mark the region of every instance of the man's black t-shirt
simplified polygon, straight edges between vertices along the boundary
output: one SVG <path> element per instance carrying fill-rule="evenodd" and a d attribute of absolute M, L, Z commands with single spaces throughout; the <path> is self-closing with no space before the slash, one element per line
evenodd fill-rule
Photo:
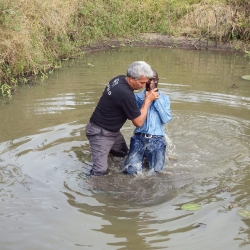
<path fill-rule="evenodd" d="M 135 97 L 133 91 L 127 82 L 125 76 L 121 75 L 114 78 L 108 83 L 100 99 L 98 104 L 93 113 L 90 119 L 90 121 L 103 128 L 109 131 L 118 132 L 128 118 L 130 120 L 137 118 L 141 113 L 136 103 Z"/>

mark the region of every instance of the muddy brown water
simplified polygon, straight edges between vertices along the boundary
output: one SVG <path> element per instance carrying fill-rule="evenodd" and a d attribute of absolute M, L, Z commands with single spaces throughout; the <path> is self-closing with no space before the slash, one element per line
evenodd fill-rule
<path fill-rule="evenodd" d="M 236 213 L 240 209 L 250 209 L 250 81 L 244 81 L 239 77 L 250 74 L 250 60 L 242 54 L 223 52 L 199 51 L 159 48 L 127 48 L 89 54 L 85 58 L 67 63 L 43 81 L 38 81 L 34 86 L 23 86 L 10 102 L 2 101 L 0 112 L 1 121 L 0 126 L 0 250 L 33 249 L 39 250 L 50 249 L 174 249 L 189 250 L 208 249 L 225 249 L 230 250 L 250 248 L 250 220 L 241 217 Z M 159 88 L 170 96 L 173 119 L 165 128 L 168 144 L 168 161 L 162 174 L 150 176 L 143 174 L 134 178 L 121 174 L 119 167 L 124 159 L 109 157 L 110 172 L 108 176 L 88 178 L 83 174 L 91 168 L 91 159 L 88 142 L 83 131 L 107 82 L 115 75 L 124 74 L 129 64 L 136 60 L 145 60 L 159 72 L 160 81 Z M 134 128 L 129 120 L 121 129 L 128 143 Z M 197 211 L 181 211 L 181 206 L 187 203 L 198 203 L 202 208 Z"/>

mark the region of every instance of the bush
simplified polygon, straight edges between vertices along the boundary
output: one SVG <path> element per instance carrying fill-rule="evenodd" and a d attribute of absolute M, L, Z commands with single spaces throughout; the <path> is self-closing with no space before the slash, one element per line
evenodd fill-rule
<path fill-rule="evenodd" d="M 53 68 L 60 64 L 61 60 L 81 55 L 81 48 L 93 44 L 114 38 L 133 38 L 141 32 L 155 32 L 163 34 L 196 36 L 207 35 L 209 26 L 209 38 L 224 40 L 232 39 L 241 39 L 249 42 L 249 0 L 181 0 L 138 0 L 23 0 L 5 0 L 0 2 L 0 86 L 2 95 L 9 94 L 18 83 L 29 83 L 29 76 L 41 73 L 44 76 L 48 70 Z"/>

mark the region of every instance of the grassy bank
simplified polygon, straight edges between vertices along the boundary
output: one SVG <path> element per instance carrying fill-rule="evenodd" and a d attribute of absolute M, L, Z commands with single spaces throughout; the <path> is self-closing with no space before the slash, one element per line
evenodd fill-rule
<path fill-rule="evenodd" d="M 10 97 L 17 85 L 29 82 L 31 76 L 41 75 L 45 76 L 49 71 L 61 66 L 62 61 L 82 55 L 84 47 L 118 38 L 127 38 L 131 39 L 144 32 L 154 32 L 175 37 L 180 36 L 203 38 L 215 41 L 219 43 L 241 41 L 249 43 L 250 37 L 250 4 L 248 0 L 181 0 L 95 0 L 91 1 L 87 0 L 1 0 L 0 5 L 0 95 Z"/>

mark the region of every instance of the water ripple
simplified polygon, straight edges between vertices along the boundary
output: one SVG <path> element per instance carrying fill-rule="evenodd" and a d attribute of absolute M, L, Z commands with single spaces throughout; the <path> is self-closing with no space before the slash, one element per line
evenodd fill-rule
<path fill-rule="evenodd" d="M 250 109 L 250 98 L 248 97 L 233 95 L 218 93 L 211 92 L 197 91 L 173 91 L 169 90 L 168 93 L 171 97 L 172 102 L 175 103 L 181 102 L 198 103 L 213 103 L 230 107 L 239 108 L 243 108 Z"/>

